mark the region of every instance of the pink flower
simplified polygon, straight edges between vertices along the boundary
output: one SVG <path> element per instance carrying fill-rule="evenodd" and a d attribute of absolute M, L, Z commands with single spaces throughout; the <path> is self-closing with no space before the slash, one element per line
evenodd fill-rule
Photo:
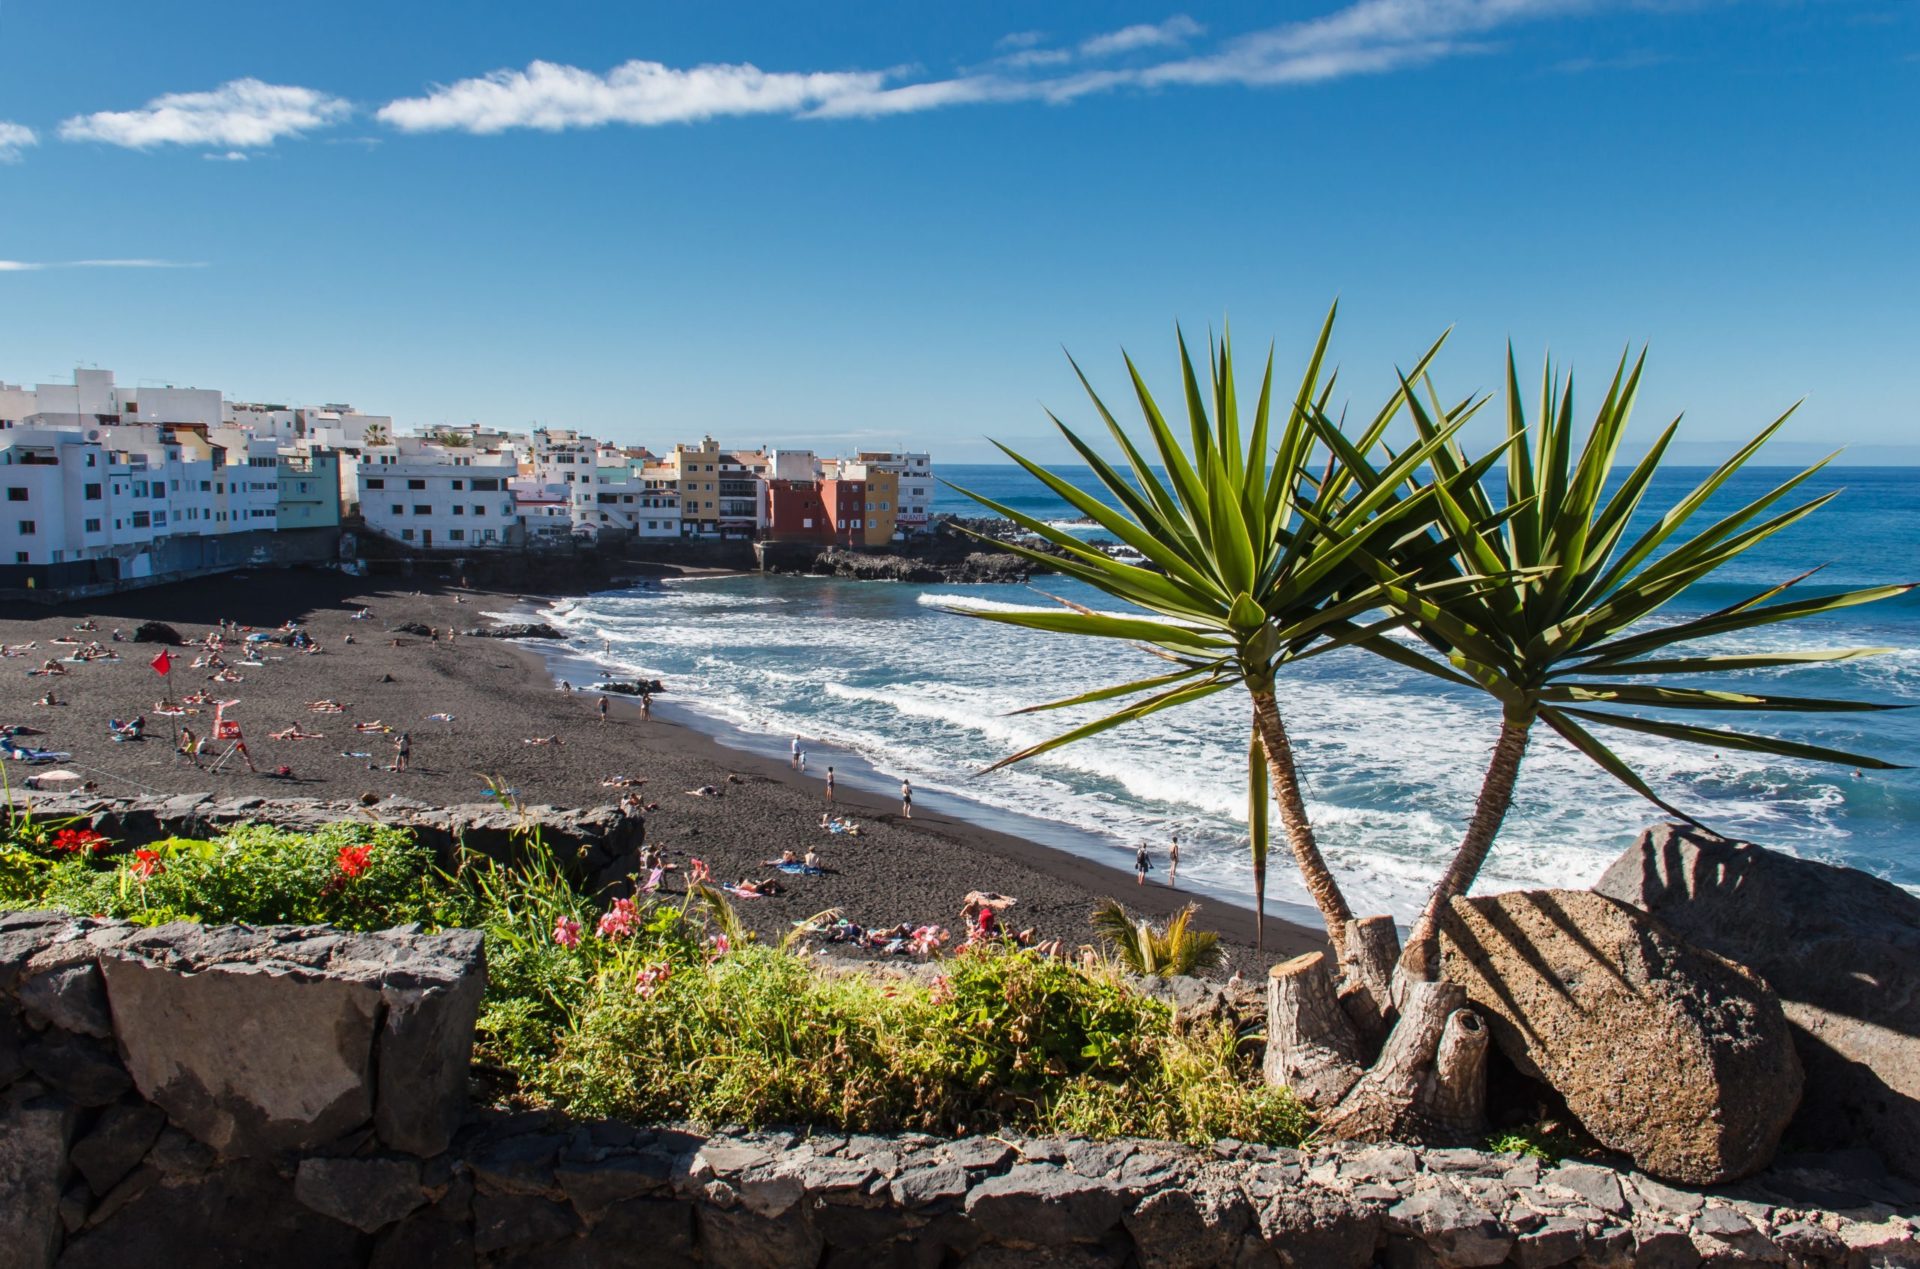
<path fill-rule="evenodd" d="M 936 925 L 925 925 L 914 930 L 908 939 L 908 947 L 913 954 L 924 957 L 930 955 L 949 939 L 949 933 L 943 928 Z"/>
<path fill-rule="evenodd" d="M 579 921 L 561 915 L 556 921 L 553 930 L 553 939 L 560 946 L 571 948 L 579 945 L 581 928 Z"/>
<path fill-rule="evenodd" d="M 935 1004 L 945 1004 L 952 1000 L 954 993 L 949 979 L 944 975 L 939 975 L 935 979 L 930 989 L 930 997 Z"/>
<path fill-rule="evenodd" d="M 671 978 L 671 966 L 664 961 L 640 971 L 636 976 L 634 989 L 637 995 L 644 999 L 652 998 Z"/>
<path fill-rule="evenodd" d="M 624 898 L 614 899 L 609 911 L 600 917 L 597 927 L 597 933 L 601 938 L 616 939 L 632 934 L 637 924 L 637 913 L 632 900 Z"/>
<path fill-rule="evenodd" d="M 714 934 L 710 940 L 711 946 L 711 957 L 719 957 L 727 955 L 731 949 L 730 941 L 724 933 Z"/>

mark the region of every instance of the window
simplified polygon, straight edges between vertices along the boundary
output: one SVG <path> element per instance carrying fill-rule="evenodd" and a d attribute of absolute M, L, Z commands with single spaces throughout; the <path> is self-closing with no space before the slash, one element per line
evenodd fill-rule
<path fill-rule="evenodd" d="M 384 478 L 369 478 L 365 480 L 365 487 L 369 489 L 384 489 Z"/>
<path fill-rule="evenodd" d="M 18 522 L 18 531 L 21 536 L 29 536 L 36 534 L 36 522 L 31 520 L 23 520 Z"/>
<path fill-rule="evenodd" d="M 514 506 L 510 503 L 503 504 L 501 512 L 502 516 L 510 516 L 514 514 Z"/>
<path fill-rule="evenodd" d="M 393 504 L 390 509 L 392 515 L 399 516 L 404 514 L 404 505 Z"/>
<path fill-rule="evenodd" d="M 803 529 L 812 529 L 814 526 L 814 521 L 810 516 L 802 519 L 802 525 Z"/>
<path fill-rule="evenodd" d="M 153 513 L 153 525 L 156 527 L 165 527 L 168 521 L 168 514 L 164 511 L 157 511 Z"/>
<path fill-rule="evenodd" d="M 484 516 L 486 513 L 484 505 L 476 504 L 471 507 L 473 516 Z"/>
<path fill-rule="evenodd" d="M 16 553 L 16 563 L 23 565 L 29 563 L 29 554 L 23 550 Z"/>
<path fill-rule="evenodd" d="M 163 486 L 163 482 L 155 481 L 151 487 L 151 497 L 155 500 L 164 500 L 166 496 L 166 492 Z"/>
<path fill-rule="evenodd" d="M 209 492 L 211 489 L 211 482 L 206 480 L 199 481 L 199 487 L 201 492 Z"/>
<path fill-rule="evenodd" d="M 491 528 L 487 528 L 480 531 L 480 541 L 489 542 L 495 540 L 495 530 Z"/>
<path fill-rule="evenodd" d="M 497 478 L 477 478 L 472 481 L 472 490 L 477 491 L 499 491 L 501 487 L 501 481 Z"/>
<path fill-rule="evenodd" d="M 430 516 L 433 512 L 430 504 L 414 504 L 413 511 L 416 516 Z"/>
<path fill-rule="evenodd" d="M 886 500 L 882 500 L 880 504 L 880 510 L 884 512 L 890 509 L 890 503 Z"/>
<path fill-rule="evenodd" d="M 83 528 L 85 532 L 92 533 L 96 533 L 100 532 L 102 523 L 99 518 L 85 520 Z"/>
<path fill-rule="evenodd" d="M 454 490 L 462 490 L 464 487 L 464 482 L 460 479 L 455 479 L 451 481 L 451 488 Z"/>
<path fill-rule="evenodd" d="M 151 528 L 151 517 L 148 511 L 133 511 L 132 516 L 132 524 L 134 528 Z"/>
<path fill-rule="evenodd" d="M 407 482 L 407 488 L 411 490 L 422 490 L 426 488 L 426 483 L 424 479 L 416 479 L 410 478 Z"/>
<path fill-rule="evenodd" d="M 451 507 L 451 514 L 458 516 L 464 514 L 465 508 L 463 504 L 454 503 Z"/>
<path fill-rule="evenodd" d="M 464 540 L 464 529 L 458 528 L 453 528 L 448 531 L 449 540 L 456 541 L 460 541 Z"/>
<path fill-rule="evenodd" d="M 84 499 L 90 501 L 101 500 L 103 496 L 102 485 L 98 483 L 89 483 L 84 486 Z"/>
<path fill-rule="evenodd" d="M 29 492 L 27 487 L 11 486 L 7 490 L 7 500 L 14 502 L 24 502 L 28 500 Z"/>
<path fill-rule="evenodd" d="M 408 527 L 401 530 L 401 536 L 404 541 L 412 541 L 414 538 L 414 531 Z"/>

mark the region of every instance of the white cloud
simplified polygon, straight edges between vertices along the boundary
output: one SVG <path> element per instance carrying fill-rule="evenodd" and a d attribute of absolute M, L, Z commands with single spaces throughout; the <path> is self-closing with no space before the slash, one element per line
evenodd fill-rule
<path fill-rule="evenodd" d="M 684 70 L 649 61 L 630 61 L 603 74 L 549 62 L 534 62 L 523 71 L 501 70 L 388 103 L 377 118 L 405 132 L 459 130 L 486 135 L 520 127 L 550 131 L 613 124 L 653 125 L 759 113 L 817 118 L 876 117 L 995 102 L 1042 101 L 1058 105 L 1099 93 L 1180 86 L 1309 84 L 1360 75 L 1374 75 L 1488 51 L 1501 30 L 1531 21 L 1606 8 L 1660 9 L 1669 0 L 1351 0 L 1320 17 L 1280 24 L 1181 54 L 1205 34 L 1204 26 L 1184 14 L 1095 35 L 1070 46 L 1048 47 L 1041 31 L 1015 32 L 997 40 L 998 58 L 941 79 L 911 79 L 911 67 L 879 71 L 767 72 L 746 64 L 711 64 Z M 1130 54 L 1135 56 L 1100 68 L 1088 63 Z"/>
<path fill-rule="evenodd" d="M 886 79 L 885 72 L 768 73 L 748 64 L 713 64 L 678 70 L 656 62 L 634 60 L 602 74 L 537 60 L 524 71 L 500 71 L 437 88 L 426 96 L 397 100 L 380 109 L 377 118 L 404 131 L 462 130 L 485 135 L 519 127 L 555 131 L 571 127 L 595 127 L 613 123 L 652 125 L 698 121 L 720 116 L 797 113 L 846 94 L 875 91 Z"/>
<path fill-rule="evenodd" d="M 145 149 L 164 144 L 242 149 L 264 147 L 283 137 L 295 137 L 336 124 L 353 113 L 347 101 L 304 87 L 273 85 L 249 78 L 232 81 L 210 92 L 165 94 L 137 110 L 101 112 L 69 118 L 60 126 L 60 136 L 67 141 L 97 141 L 133 149 Z"/>
<path fill-rule="evenodd" d="M 20 272 L 75 268 L 156 269 L 196 269 L 206 267 L 206 263 L 147 258 L 122 258 L 118 259 L 87 259 L 66 261 L 35 262 L 11 260 L 0 260 L 0 272 Z"/>
<path fill-rule="evenodd" d="M 1096 58 L 1143 49 L 1181 45 L 1204 34 L 1205 28 L 1187 15 L 1176 15 L 1160 23 L 1133 25 L 1085 40 L 1077 48 L 1082 57 Z"/>
<path fill-rule="evenodd" d="M 1036 30 L 1029 31 L 1015 32 L 1004 35 L 997 41 L 995 47 L 1004 50 L 1030 49 L 1046 40 L 1046 33 Z"/>
<path fill-rule="evenodd" d="M 230 150 L 220 153 L 205 152 L 201 157 L 206 160 L 228 162 L 247 162 L 250 156 L 244 151 Z"/>
<path fill-rule="evenodd" d="M 9 121 L 0 120 L 0 163 L 14 163 L 20 161 L 24 149 L 38 144 L 38 137 L 31 128 Z"/>

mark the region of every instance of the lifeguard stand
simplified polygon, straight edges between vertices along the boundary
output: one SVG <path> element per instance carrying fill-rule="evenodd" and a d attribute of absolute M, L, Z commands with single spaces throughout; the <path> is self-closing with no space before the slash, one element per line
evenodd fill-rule
<path fill-rule="evenodd" d="M 227 700 L 216 703 L 211 740 L 225 742 L 227 746 L 216 758 L 209 769 L 215 772 L 219 771 L 238 753 L 250 772 L 256 769 L 246 748 L 240 723 L 236 720 L 225 717 L 226 708 L 237 705 L 238 700 Z"/>

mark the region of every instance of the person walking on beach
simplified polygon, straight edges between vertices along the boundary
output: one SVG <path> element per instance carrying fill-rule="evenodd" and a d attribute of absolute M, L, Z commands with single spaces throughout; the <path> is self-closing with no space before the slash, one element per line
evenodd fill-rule
<path fill-rule="evenodd" d="M 834 767 L 828 766 L 825 777 L 825 798 L 829 804 L 833 803 L 835 791 L 835 778 Z"/>
<path fill-rule="evenodd" d="M 640 708 L 642 721 L 650 721 L 651 693 L 643 689 L 640 695 Z"/>
<path fill-rule="evenodd" d="M 800 767 L 801 747 L 800 735 L 796 734 L 792 738 L 790 746 L 790 763 L 796 769 Z"/>
<path fill-rule="evenodd" d="M 597 705 L 598 719 L 600 725 L 604 726 L 607 721 L 609 705 L 607 696 L 603 695 L 599 697 Z"/>
<path fill-rule="evenodd" d="M 1150 860 L 1147 845 L 1143 842 L 1137 847 L 1135 861 L 1136 885 L 1144 885 L 1150 866 Z"/>
<path fill-rule="evenodd" d="M 902 779 L 900 794 L 901 798 L 902 818 L 912 819 L 912 788 L 910 780 Z"/>
<path fill-rule="evenodd" d="M 395 772 L 403 772 L 409 769 L 411 746 L 410 733 L 402 732 L 395 743 L 395 750 L 396 756 L 394 768 Z"/>
<path fill-rule="evenodd" d="M 1177 872 L 1180 856 L 1180 848 L 1177 833 L 1171 836 L 1169 851 L 1169 876 L 1168 883 L 1169 887 L 1175 887 L 1177 880 Z"/>

